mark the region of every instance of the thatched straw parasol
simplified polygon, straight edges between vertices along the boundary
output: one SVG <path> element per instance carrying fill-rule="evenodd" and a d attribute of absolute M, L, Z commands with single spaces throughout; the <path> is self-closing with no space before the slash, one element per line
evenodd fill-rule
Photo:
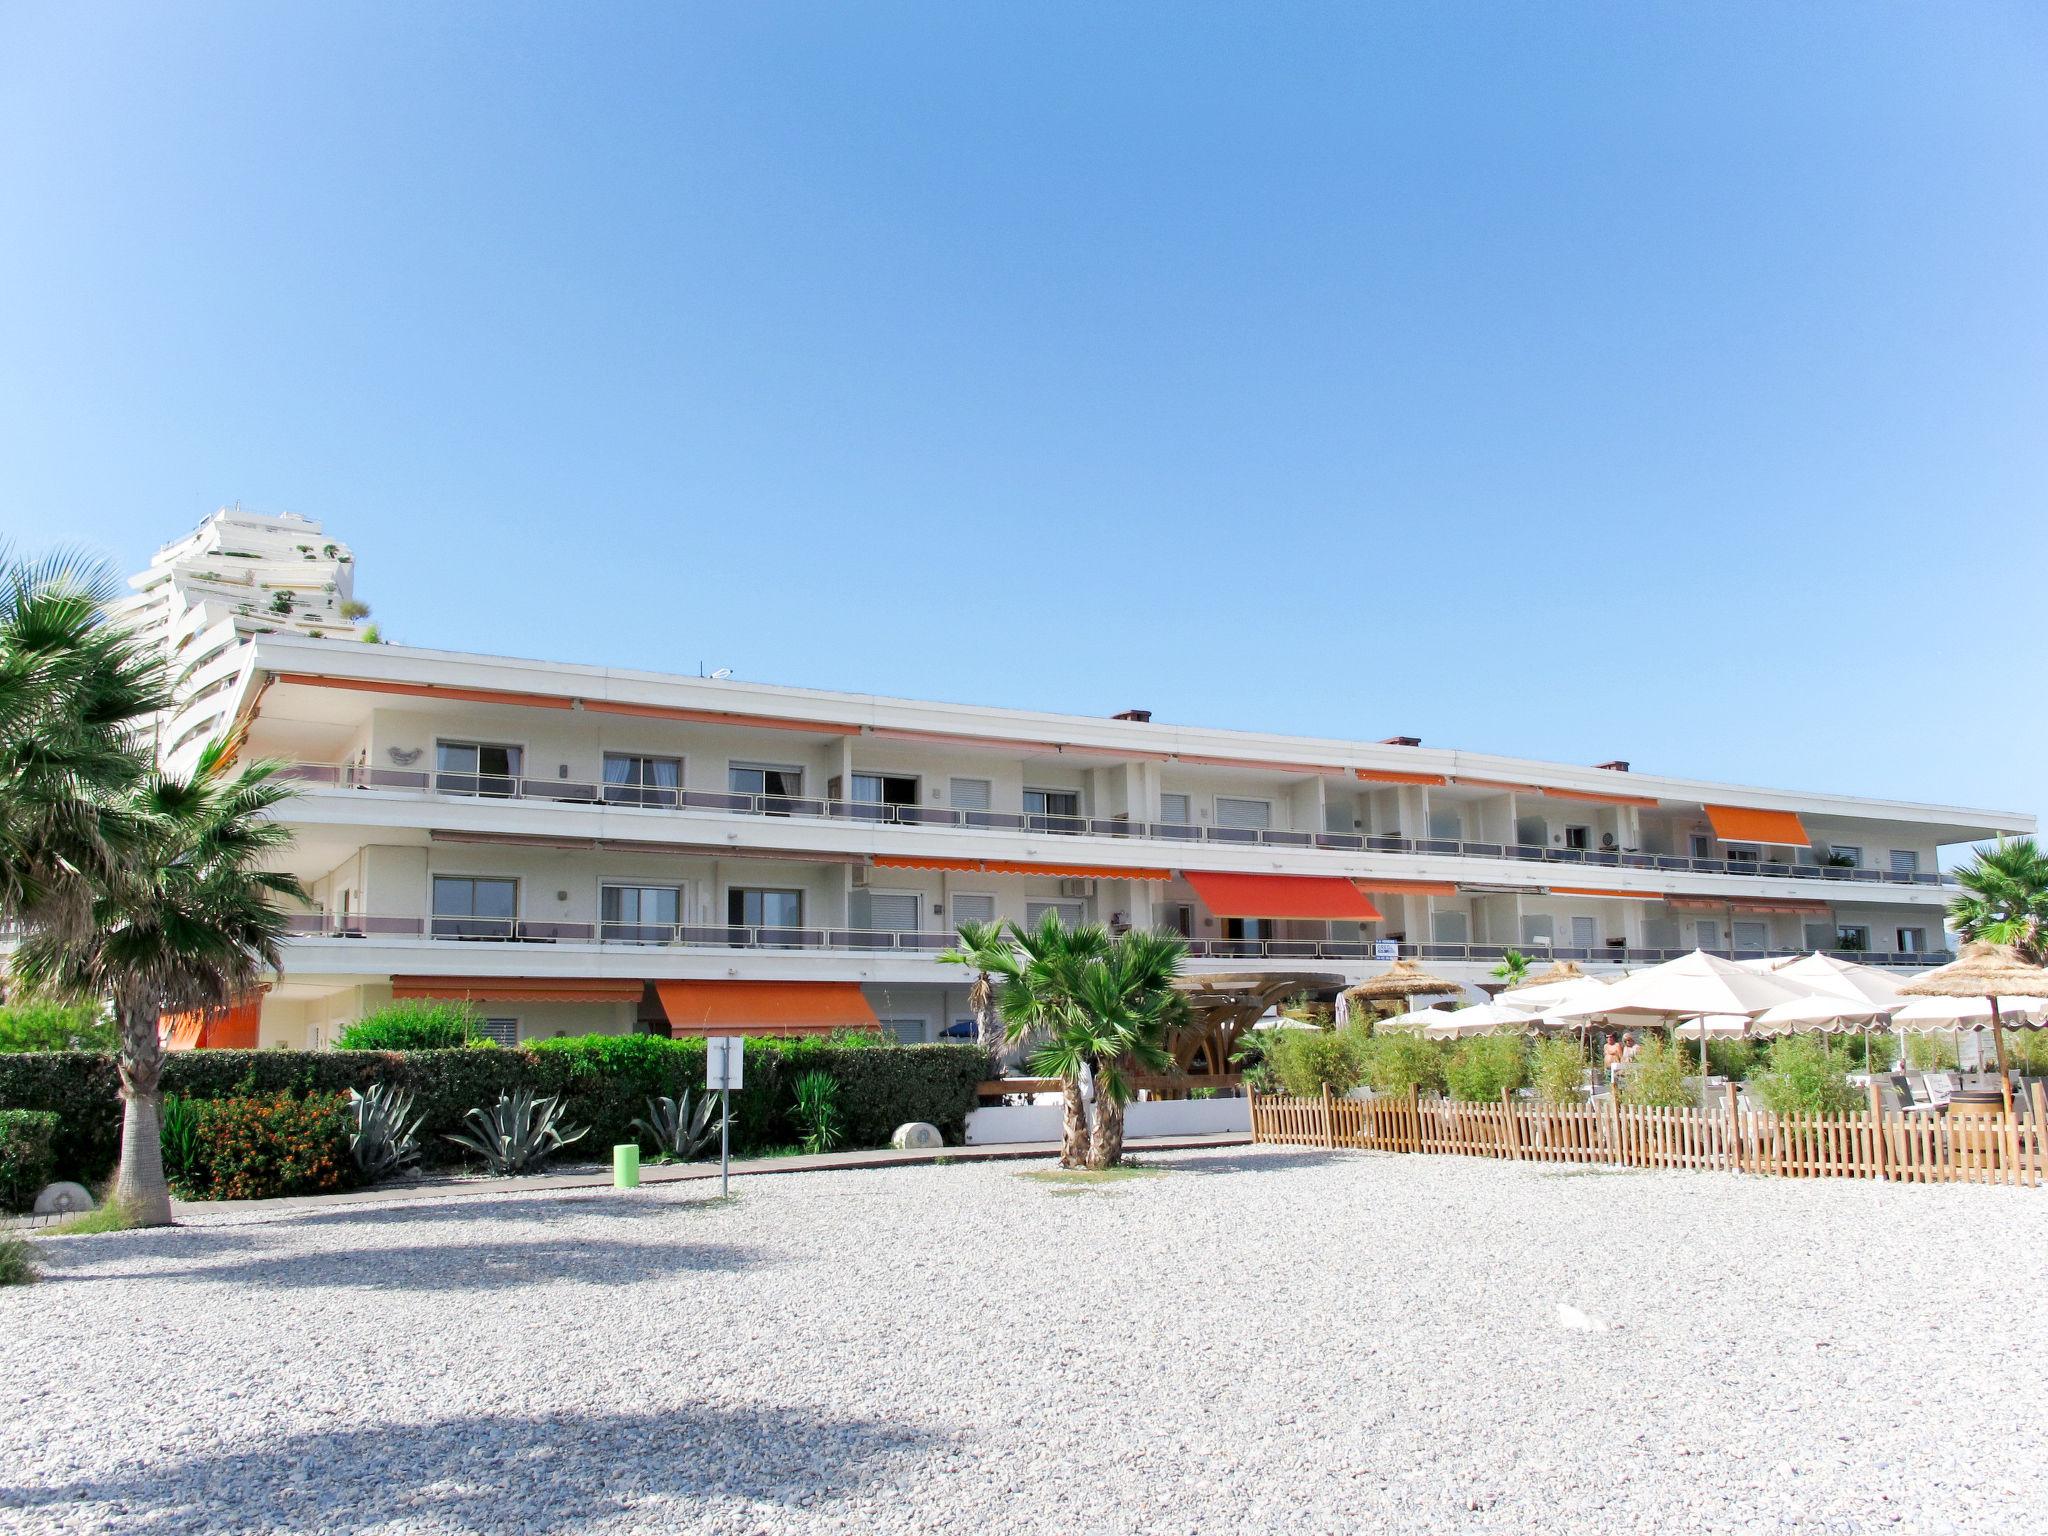
<path fill-rule="evenodd" d="M 2012 1097 L 1999 1004 L 2000 997 L 2036 997 L 2048 995 L 2048 970 L 2029 962 L 2010 946 L 1981 941 L 1967 943 L 1959 960 L 1908 981 L 1899 988 L 1901 995 L 1988 999 L 1991 1009 L 1991 1024 L 2004 1108 L 2008 1116 L 2012 1111 Z"/>
<path fill-rule="evenodd" d="M 1369 978 L 1346 991 L 1344 995 L 1349 1002 L 1371 1005 L 1402 1001 L 1415 996 L 1434 995 L 1461 995 L 1464 990 L 1461 984 L 1444 980 L 1425 972 L 1411 959 L 1397 958 L 1387 972 Z"/>
<path fill-rule="evenodd" d="M 1527 988 L 1584 979 L 1585 974 L 1577 963 L 1569 960 L 1562 960 L 1554 963 L 1543 971 L 1531 974 L 1503 990 L 1505 994 Z"/>

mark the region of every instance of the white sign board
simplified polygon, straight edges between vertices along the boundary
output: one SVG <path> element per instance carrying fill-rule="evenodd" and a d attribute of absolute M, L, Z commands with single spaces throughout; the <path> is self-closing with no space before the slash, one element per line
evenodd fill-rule
<path fill-rule="evenodd" d="M 706 1087 L 710 1090 L 740 1090 L 743 1085 L 743 1037 L 709 1037 L 707 1041 L 707 1070 Z"/>
<path fill-rule="evenodd" d="M 1374 957 L 1376 961 L 1393 961 L 1399 958 L 1399 945 L 1397 941 L 1383 939 L 1375 941 L 1375 952 Z"/>

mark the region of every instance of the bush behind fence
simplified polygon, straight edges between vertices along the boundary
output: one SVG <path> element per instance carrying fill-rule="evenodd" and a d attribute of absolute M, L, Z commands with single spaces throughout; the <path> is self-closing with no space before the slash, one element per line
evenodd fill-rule
<path fill-rule="evenodd" d="M 460 1049 L 410 1052 L 209 1050 L 172 1053 L 164 1063 L 163 1091 L 198 1101 L 273 1094 L 335 1093 L 383 1082 L 411 1090 L 424 1121 L 421 1142 L 424 1161 L 444 1165 L 463 1161 L 465 1153 L 441 1137 L 461 1127 L 465 1112 L 521 1088 L 564 1096 L 568 1119 L 591 1130 L 578 1153 L 600 1159 L 611 1144 L 637 1140 L 631 1121 L 645 1114 L 647 1097 L 704 1091 L 705 1045 L 701 1039 L 671 1040 L 654 1036 L 586 1036 L 515 1049 Z M 977 1084 L 994 1073 L 987 1053 L 971 1045 L 851 1046 L 817 1039 L 756 1039 L 748 1041 L 744 1089 L 733 1097 L 733 1146 L 740 1155 L 791 1145 L 799 1134 L 791 1121 L 794 1077 L 807 1070 L 826 1070 L 839 1084 L 848 1148 L 884 1146 L 898 1124 L 928 1120 L 953 1143 L 961 1142 Z M 53 1148 L 57 1176 L 92 1180 L 110 1173 L 117 1158 L 121 1115 L 118 1072 L 108 1053 L 61 1052 L 0 1056 L 0 1109 L 49 1110 L 60 1117 Z"/>

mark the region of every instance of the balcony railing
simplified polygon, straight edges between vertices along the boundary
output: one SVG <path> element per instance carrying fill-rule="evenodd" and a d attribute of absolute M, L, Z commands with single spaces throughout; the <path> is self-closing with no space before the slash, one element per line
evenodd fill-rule
<path fill-rule="evenodd" d="M 1125 817 L 1100 818 L 909 806 L 816 797 L 729 792 L 659 786 L 607 784 L 513 776 L 370 768 L 351 765 L 299 764 L 284 769 L 284 777 L 322 786 L 423 792 L 472 799 L 498 799 L 862 822 L 889 825 L 1141 839 L 1178 843 L 1242 845 L 1410 855 L 1435 855 L 1540 863 L 1581 870 L 1621 869 L 1671 873 L 1729 874 L 1835 883 L 1941 887 L 1954 882 L 1935 872 L 1815 865 L 1753 859 L 1719 859 L 1618 850 L 1565 848 L 1513 843 L 1135 821 Z"/>
<path fill-rule="evenodd" d="M 706 947 L 748 950 L 817 950 L 935 955 L 954 946 L 952 933 L 813 927 L 766 927 L 735 925 L 662 925 L 451 916 L 397 917 L 355 915 L 299 914 L 289 918 L 290 931 L 296 937 L 333 939 L 422 938 L 453 942 L 572 943 L 646 947 Z M 1384 948 L 1373 940 L 1301 939 L 1192 939 L 1185 940 L 1191 959 L 1367 962 L 1388 957 Z M 1543 947 L 1472 944 L 1399 943 L 1399 955 L 1422 960 L 1497 963 L 1515 946 L 1536 959 L 1636 965 L 1676 959 L 1692 951 L 1679 948 Z M 1873 965 L 1919 967 L 1943 964 L 1954 957 L 1947 951 L 1887 953 L 1832 951 L 1839 958 Z M 1706 952 L 1739 961 L 1784 951 L 1712 949 Z"/>

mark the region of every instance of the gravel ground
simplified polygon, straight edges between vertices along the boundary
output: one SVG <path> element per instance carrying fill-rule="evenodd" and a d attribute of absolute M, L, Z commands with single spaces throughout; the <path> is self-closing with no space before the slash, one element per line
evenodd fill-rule
<path fill-rule="evenodd" d="M 1022 1177 L 1018 1165 L 956 1165 L 748 1180 L 722 1205 L 702 1186 L 213 1217 L 200 1227 L 47 1241 L 48 1282 L 0 1294 L 0 1528 L 28 1531 L 1558 1531 L 2048 1530 L 2048 1440 L 2038 1342 L 2048 1334 L 2048 1192 L 1794 1182 L 1267 1149 L 1162 1156 L 1161 1175 L 1078 1192 Z"/>

